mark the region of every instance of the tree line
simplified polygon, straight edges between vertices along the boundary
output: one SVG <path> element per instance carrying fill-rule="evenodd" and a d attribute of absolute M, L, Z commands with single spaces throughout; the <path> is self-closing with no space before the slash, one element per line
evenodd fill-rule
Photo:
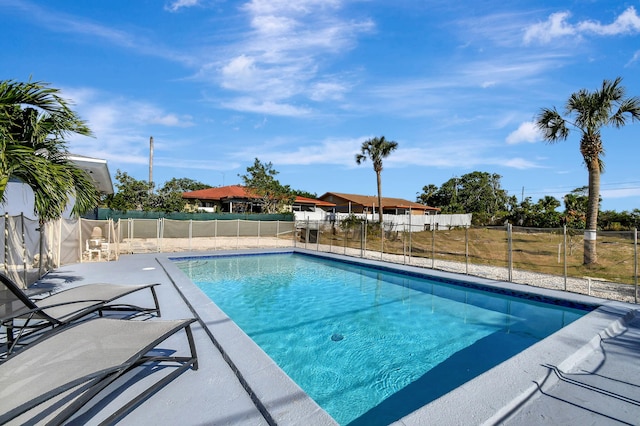
<path fill-rule="evenodd" d="M 501 186 L 501 178 L 499 174 L 476 171 L 449 179 L 440 186 L 429 184 L 424 186 L 416 201 L 423 204 L 440 208 L 442 213 L 473 213 L 473 225 L 500 225 L 507 223 L 519 226 L 545 228 L 557 228 L 565 225 L 574 229 L 585 229 L 587 224 L 587 214 L 589 207 L 588 186 L 577 188 L 567 194 L 560 200 L 552 196 L 547 195 L 535 201 L 530 196 L 520 200 L 515 196 L 510 195 Z M 599 211 L 598 223 L 601 230 L 629 230 L 640 227 L 640 209 L 620 212 L 611 210 Z"/>
<path fill-rule="evenodd" d="M 172 178 L 156 190 L 155 183 L 136 179 L 121 170 L 117 170 L 115 176 L 116 193 L 104 196 L 100 204 L 104 207 L 120 211 L 137 210 L 170 213 L 188 211 L 196 211 L 195 206 L 190 206 L 187 200 L 182 198 L 182 193 L 210 188 L 214 186 L 188 178 Z M 271 214 L 276 213 L 285 213 L 294 200 L 296 196 L 300 196 L 315 199 L 317 194 L 301 190 L 292 189 L 289 185 L 283 185 L 275 177 L 279 172 L 274 169 L 272 163 L 263 163 L 256 157 L 254 163 L 246 168 L 246 173 L 239 176 L 248 192 L 252 194 L 260 205 L 263 213 Z"/>

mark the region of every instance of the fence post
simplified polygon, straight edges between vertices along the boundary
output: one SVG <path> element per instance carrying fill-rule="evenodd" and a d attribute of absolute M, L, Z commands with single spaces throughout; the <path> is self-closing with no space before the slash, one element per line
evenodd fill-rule
<path fill-rule="evenodd" d="M 564 274 L 564 291 L 567 291 L 567 277 L 568 273 L 567 262 L 567 228 L 566 224 L 564 225 L 563 226 L 563 260 L 564 266 L 563 264 L 564 271 L 563 276 Z"/>
<path fill-rule="evenodd" d="M 509 224 L 507 224 L 507 236 L 508 248 L 507 246 L 508 254 L 508 282 L 512 282 L 512 274 L 513 270 L 512 257 L 512 226 L 509 222 Z"/>
<path fill-rule="evenodd" d="M 309 219 L 308 216 L 305 220 L 305 243 L 304 248 L 307 249 L 308 247 L 307 248 L 309 237 Z"/>
<path fill-rule="evenodd" d="M 21 221 L 21 226 L 22 248 L 23 270 L 23 284 L 25 287 L 28 285 L 27 276 L 27 251 L 25 237 L 24 214 L 22 211 L 20 215 Z M 42 232 L 41 235 L 42 237 Z"/>
<path fill-rule="evenodd" d="M 468 271 L 469 263 L 469 250 L 468 227 L 465 227 L 465 274 L 469 275 L 469 269 Z"/>
<path fill-rule="evenodd" d="M 7 254 L 9 245 L 8 242 L 8 223 L 9 217 L 7 212 L 5 212 L 4 217 L 4 240 L 3 263 L 3 272 L 8 275 L 8 267 Z"/>
<path fill-rule="evenodd" d="M 403 245 L 403 264 L 406 264 L 406 241 L 407 235 L 406 228 L 407 230 L 406 223 L 407 222 L 403 222 L 403 237 L 402 241 Z"/>
<path fill-rule="evenodd" d="M 132 254 L 131 244 L 132 246 L 133 226 L 133 219 L 128 217 L 127 222 L 127 228 L 128 248 L 128 252 Z"/>
<path fill-rule="evenodd" d="M 410 209 L 409 222 L 409 259 L 408 263 L 411 264 L 412 254 L 412 216 L 411 211 Z"/>
<path fill-rule="evenodd" d="M 381 237 L 380 235 L 381 241 L 381 252 L 380 259 L 383 260 L 384 248 L 384 241 L 385 237 L 384 232 L 384 219 L 381 223 L 380 221 L 380 227 Z"/>
<path fill-rule="evenodd" d="M 62 263 L 61 259 L 62 241 L 62 219 L 61 217 L 58 221 L 59 227 L 58 225 L 57 240 L 57 251 L 56 249 L 57 257 L 57 262 L 53 263 L 55 267 L 59 267 Z"/>
<path fill-rule="evenodd" d="M 78 217 L 78 224 L 77 228 L 78 236 L 78 254 L 80 259 L 80 263 L 82 263 L 84 258 L 83 254 L 83 250 L 82 243 L 83 242 L 82 235 L 82 219 Z"/>
<path fill-rule="evenodd" d="M 361 228 L 360 230 L 361 236 L 360 240 L 361 244 L 361 253 L 359 257 L 364 258 L 366 253 L 367 247 L 367 239 L 368 225 L 368 221 L 366 218 L 364 224 L 365 225 L 361 224 Z"/>
<path fill-rule="evenodd" d="M 163 240 L 163 236 L 164 232 L 163 233 L 164 225 L 164 218 L 159 218 L 159 224 L 158 243 L 157 250 L 158 252 L 162 251 Z"/>
<path fill-rule="evenodd" d="M 435 226 L 432 226 L 432 242 L 431 246 L 432 250 L 432 263 L 431 268 L 434 269 L 435 267 Z"/>
<path fill-rule="evenodd" d="M 635 293 L 634 298 L 636 305 L 638 302 L 638 233 L 637 228 L 634 228 L 634 269 Z"/>
<path fill-rule="evenodd" d="M 293 246 L 296 247 L 298 246 L 297 235 L 298 225 L 298 221 L 295 221 L 294 219 L 294 225 L 292 231 L 292 238 Z"/>
<path fill-rule="evenodd" d="M 347 240 L 348 236 L 348 228 L 345 227 L 344 231 L 343 229 L 344 235 L 344 253 L 342 254 L 346 255 Z"/>
<path fill-rule="evenodd" d="M 319 247 L 320 239 L 320 222 L 318 219 L 317 224 L 317 228 L 316 233 L 317 231 L 316 238 L 316 251 L 318 252 L 320 251 Z"/>

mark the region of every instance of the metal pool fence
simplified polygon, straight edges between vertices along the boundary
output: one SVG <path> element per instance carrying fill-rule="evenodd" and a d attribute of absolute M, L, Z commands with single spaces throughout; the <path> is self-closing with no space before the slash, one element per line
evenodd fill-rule
<path fill-rule="evenodd" d="M 599 231 L 597 237 L 598 266 L 588 267 L 583 265 L 583 230 L 565 228 L 549 229 L 518 227 L 509 225 L 497 227 L 471 227 L 443 230 L 418 228 L 408 225 L 394 226 L 388 223 L 382 227 L 376 222 L 334 223 L 306 221 L 297 223 L 299 236 L 296 240 L 296 246 L 308 249 L 405 264 L 578 293 L 633 303 L 638 303 L 638 251 L 637 230 L 613 232 Z"/>
<path fill-rule="evenodd" d="M 505 226 L 499 227 L 464 227 L 441 230 L 421 225 L 401 224 L 385 224 L 382 228 L 377 222 L 359 221 L 297 221 L 207 220 L 132 219 L 108 220 L 62 219 L 41 225 L 36 221 L 25 216 L 0 216 L 0 253 L 1 271 L 26 287 L 48 271 L 66 264 L 93 261 L 114 261 L 122 254 L 164 252 L 204 251 L 253 248 L 296 247 L 392 262 L 592 295 L 599 297 L 638 303 L 638 253 L 637 230 L 616 232 L 598 232 L 597 241 L 598 265 L 590 268 L 583 266 L 583 231 L 565 228 L 546 229 Z"/>
<path fill-rule="evenodd" d="M 169 252 L 278 247 L 292 247 L 295 228 L 295 223 L 290 221 L 214 220 L 207 221 L 156 219 L 123 219 L 117 220 L 62 219 L 41 224 L 25 216 L 0 216 L 0 228 L 4 230 L 0 238 L 0 271 L 24 287 L 32 283 L 48 271 L 66 264 L 93 261 L 116 261 L 121 254 Z"/>

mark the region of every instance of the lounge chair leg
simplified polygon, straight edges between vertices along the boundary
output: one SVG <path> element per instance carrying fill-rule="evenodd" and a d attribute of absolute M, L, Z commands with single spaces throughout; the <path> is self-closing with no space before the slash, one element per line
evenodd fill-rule
<path fill-rule="evenodd" d="M 155 288 L 155 286 L 151 286 L 150 289 L 152 293 L 153 298 L 155 305 L 155 312 L 156 312 L 158 317 L 161 317 L 161 313 L 160 309 L 159 302 Z"/>

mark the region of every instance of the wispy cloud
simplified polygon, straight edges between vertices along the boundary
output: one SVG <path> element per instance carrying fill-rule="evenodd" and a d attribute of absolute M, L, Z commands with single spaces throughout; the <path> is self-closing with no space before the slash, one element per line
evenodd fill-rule
<path fill-rule="evenodd" d="M 311 110 L 304 107 L 300 107 L 290 104 L 258 99 L 250 97 L 238 97 L 228 101 L 224 101 L 220 104 L 225 108 L 237 111 L 257 113 L 261 114 L 278 116 L 299 117 L 311 115 Z"/>
<path fill-rule="evenodd" d="M 355 155 L 358 151 L 363 141 L 370 137 L 364 137 L 357 138 L 329 138 L 319 142 L 317 144 L 303 145 L 298 140 L 292 141 L 272 140 L 262 146 L 250 146 L 236 154 L 237 158 L 242 159 L 257 157 L 278 165 L 299 165 L 322 164 L 330 164 L 348 167 L 355 167 Z"/>
<path fill-rule="evenodd" d="M 167 111 L 150 103 L 115 96 L 89 88 L 62 88 L 63 96 L 74 100 L 74 109 L 87 123 L 94 133 L 94 138 L 74 136 L 69 139 L 71 152 L 79 154 L 103 158 L 118 164 L 144 164 L 148 162 L 148 150 L 149 136 L 155 132 L 160 132 L 163 128 L 187 128 L 193 125 L 192 117 Z M 169 145 L 164 149 L 172 149 Z M 168 164 L 173 160 L 167 160 Z"/>
<path fill-rule="evenodd" d="M 581 36 L 585 34 L 592 34 L 604 36 L 612 36 L 616 35 L 640 33 L 640 17 L 632 5 L 622 13 L 610 24 L 603 24 L 598 21 L 589 20 L 583 21 L 573 24 L 568 21 L 571 15 L 569 11 L 557 12 L 550 15 L 546 21 L 531 25 L 525 30 L 524 37 L 524 42 L 527 44 L 534 42 L 539 42 L 545 45 L 555 39 L 570 36 Z"/>
<path fill-rule="evenodd" d="M 79 40 L 100 40 L 111 45 L 135 51 L 141 54 L 163 58 L 173 61 L 188 64 L 193 64 L 195 60 L 192 56 L 159 44 L 157 40 L 149 40 L 139 35 L 121 29 L 109 27 L 92 21 L 86 18 L 59 12 L 55 9 L 42 7 L 27 0 L 21 0 L 17 3 L 13 0 L 2 0 L 2 4 L 11 6 L 20 13 L 28 16 L 29 21 L 42 26 L 53 32 L 77 35 Z"/>
<path fill-rule="evenodd" d="M 602 190 L 601 193 L 602 197 L 609 198 L 621 198 L 636 197 L 640 197 L 640 188 L 634 188 L 615 189 L 609 190 Z"/>
<path fill-rule="evenodd" d="M 494 144 L 488 141 L 480 140 L 451 143 L 421 143 L 417 146 L 399 140 L 398 150 L 384 160 L 384 168 L 404 168 L 413 166 L 439 168 L 468 168 L 491 166 L 499 166 L 521 170 L 543 167 L 534 161 L 518 157 L 495 156 Z M 328 138 L 318 142 L 304 144 L 299 140 L 270 140 L 259 146 L 250 146 L 243 149 L 234 154 L 238 160 L 257 157 L 264 161 L 269 161 L 279 166 L 288 165 L 332 165 L 347 168 L 356 168 L 355 155 L 360 152 L 362 142 L 372 137 L 371 134 L 359 137 L 351 138 Z"/>
<path fill-rule="evenodd" d="M 225 100 L 224 105 L 240 111 L 257 112 L 268 114 L 300 116 L 309 114 L 311 108 L 294 106 L 294 100 L 308 101 L 312 103 L 341 99 L 351 86 L 344 76 L 326 73 L 332 57 L 343 54 L 355 46 L 359 35 L 373 30 L 374 24 L 369 19 L 355 20 L 341 16 L 342 0 L 300 0 L 295 2 L 279 0 L 253 0 L 244 4 L 240 9 L 247 17 L 250 27 L 243 37 L 229 51 L 235 53 L 215 63 L 204 64 L 199 75 L 215 79 L 221 87 L 240 95 L 239 99 Z M 271 106 L 276 108 L 272 111 L 268 110 Z"/>
<path fill-rule="evenodd" d="M 192 7 L 198 5 L 200 2 L 200 0 L 177 0 L 169 3 L 165 5 L 165 10 L 172 11 L 170 12 L 175 12 L 183 8 Z"/>
<path fill-rule="evenodd" d="M 636 51 L 630 60 L 625 65 L 625 67 L 627 67 L 636 62 L 639 60 L 640 60 L 640 50 Z"/>

